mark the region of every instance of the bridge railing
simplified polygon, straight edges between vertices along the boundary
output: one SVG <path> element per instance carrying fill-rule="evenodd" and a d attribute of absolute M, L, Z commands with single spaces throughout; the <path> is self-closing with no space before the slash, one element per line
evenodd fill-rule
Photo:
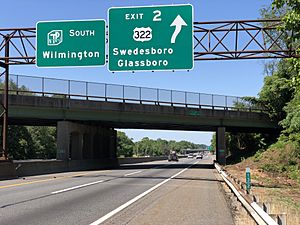
<path fill-rule="evenodd" d="M 246 101 L 242 97 L 220 95 L 181 91 L 162 89 L 142 87 L 111 84 L 90 82 L 41 77 L 18 75 L 12 74 L 10 77 L 9 90 L 10 94 L 25 95 L 30 95 L 61 98 L 102 101 L 144 104 L 174 106 L 180 107 L 199 108 L 230 110 L 253 111 L 264 111 L 263 108 Z M 0 80 L 3 84 L 3 78 L 0 78 Z"/>

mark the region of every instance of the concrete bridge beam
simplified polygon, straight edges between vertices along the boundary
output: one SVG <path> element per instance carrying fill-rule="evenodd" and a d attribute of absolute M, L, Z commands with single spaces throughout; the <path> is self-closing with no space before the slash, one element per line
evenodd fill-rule
<path fill-rule="evenodd" d="M 100 126 L 88 125 L 66 121 L 61 121 L 57 123 L 57 159 L 63 160 L 67 160 L 69 159 L 73 160 L 92 159 L 102 159 L 109 158 L 111 159 L 116 158 L 116 148 L 117 133 L 114 129 L 102 127 Z"/>

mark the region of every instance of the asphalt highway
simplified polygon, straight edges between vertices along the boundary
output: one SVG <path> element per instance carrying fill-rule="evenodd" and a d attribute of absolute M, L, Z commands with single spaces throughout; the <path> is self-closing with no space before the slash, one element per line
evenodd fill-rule
<path fill-rule="evenodd" d="M 197 199 L 201 199 L 202 192 L 205 196 L 196 208 L 192 204 L 190 212 L 199 213 L 202 207 L 207 207 L 208 213 L 213 210 L 218 212 L 221 216 L 214 219 L 209 218 L 208 223 L 202 224 L 219 224 L 213 221 L 225 217 L 228 225 L 232 224 L 231 214 L 225 201 L 223 194 L 218 185 L 218 181 L 210 164 L 212 159 L 207 158 L 202 160 L 196 159 L 182 159 L 178 162 L 172 162 L 162 161 L 129 165 L 123 165 L 120 169 L 63 173 L 22 178 L 4 181 L 0 181 L 0 225 L 11 225 L 28 224 L 32 225 L 45 224 L 80 224 L 84 225 L 105 223 L 110 224 L 127 224 L 131 221 L 138 221 L 137 215 L 157 210 L 153 204 L 151 209 L 148 203 L 153 197 L 159 206 L 159 200 L 165 204 L 175 204 L 171 201 L 163 200 L 168 187 L 176 187 L 180 189 L 176 198 L 177 210 L 182 210 L 180 198 L 185 198 L 184 193 L 195 194 Z M 147 218 L 142 218 L 145 224 L 169 224 L 162 214 L 155 223 L 151 220 L 147 222 Z M 187 224 L 201 224 L 198 219 L 193 220 L 194 213 Z M 193 183 L 197 181 L 209 182 L 202 186 L 203 190 L 196 192 L 201 189 L 201 183 Z M 138 213 L 133 212 L 134 207 L 139 209 Z M 194 182 L 186 186 L 187 181 Z M 176 193 L 175 188 L 171 193 Z M 211 198 L 207 194 L 212 193 Z M 125 220 L 121 219 L 123 214 Z"/>

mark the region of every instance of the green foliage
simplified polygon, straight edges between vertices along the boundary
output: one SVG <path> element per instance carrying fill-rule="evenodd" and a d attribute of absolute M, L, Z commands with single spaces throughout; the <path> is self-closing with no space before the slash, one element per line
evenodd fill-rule
<path fill-rule="evenodd" d="M 267 140 L 271 138 L 266 136 L 265 135 L 252 133 L 226 133 L 226 146 L 229 157 L 228 158 L 228 163 L 237 163 L 242 161 L 246 158 L 254 155 L 255 156 L 255 160 L 259 160 L 260 156 L 259 154 L 265 150 L 269 143 L 265 140 Z"/>
<path fill-rule="evenodd" d="M 147 138 L 144 138 L 140 141 L 136 142 L 136 147 L 138 151 L 139 155 L 146 155 L 155 156 L 164 155 L 168 155 L 171 150 L 173 151 L 180 152 L 180 150 L 184 149 L 188 149 L 205 148 L 208 146 L 204 145 L 200 145 L 196 144 L 186 141 L 181 141 L 177 142 L 173 140 L 169 141 L 168 141 L 161 139 L 153 140 L 146 137 Z"/>
<path fill-rule="evenodd" d="M 216 134 L 214 133 L 211 140 L 212 152 L 211 150 L 212 154 L 215 154 L 216 148 Z"/>
<path fill-rule="evenodd" d="M 261 167 L 264 171 L 271 172 L 279 172 L 280 170 L 278 166 L 276 165 L 267 163 L 267 164 L 262 165 Z"/>
<path fill-rule="evenodd" d="M 294 39 L 299 39 L 300 37 L 300 4 L 299 0 L 274 0 L 272 5 L 273 7 L 273 9 L 280 9 L 287 8 L 287 12 L 284 15 L 282 19 L 284 21 L 284 25 L 280 28 L 287 31 L 293 31 L 294 33 Z"/>
<path fill-rule="evenodd" d="M 266 152 L 261 153 L 259 161 L 259 166 L 260 168 L 267 172 L 280 174 L 285 176 L 296 181 L 300 184 L 300 145 L 293 141 L 283 141 L 280 139 L 277 143 L 273 144 Z M 258 162 L 254 158 L 253 160 L 254 162 Z"/>
<path fill-rule="evenodd" d="M 32 127 L 27 127 L 28 131 L 30 132 L 31 136 L 34 141 L 34 146 L 36 150 L 36 158 L 43 159 L 49 159 L 56 158 L 56 148 L 57 150 L 56 143 L 56 128 L 54 127 L 39 126 L 36 126 Z"/>
<path fill-rule="evenodd" d="M 13 160 L 38 159 L 49 159 L 56 158 L 56 127 L 28 127 L 24 126 L 10 125 L 8 128 L 8 157 Z M 2 140 L 2 133 L 1 135 L 1 142 Z"/>
<path fill-rule="evenodd" d="M 34 142 L 29 131 L 28 131 L 26 127 L 22 126 L 17 126 L 13 125 L 8 127 L 8 155 L 10 159 L 29 159 L 36 158 L 36 150 L 34 146 Z"/>
<path fill-rule="evenodd" d="M 119 157 L 123 156 L 124 157 L 132 157 L 134 152 L 134 143 L 124 132 L 118 131 L 117 134 L 117 156 Z"/>
<path fill-rule="evenodd" d="M 41 159 L 50 159 L 56 157 L 56 128 L 52 127 L 31 127 L 11 125 L 8 128 L 8 155 L 10 159 L 20 160 L 23 159 L 33 159 L 37 158 Z M 10 80 L 9 85 L 10 94 L 16 94 L 17 91 L 22 92 L 30 91 L 29 89 L 23 85 L 18 87 L 16 83 Z M 0 82 L 0 89 L 4 89 L 4 83 Z M 1 135 L 1 142 L 2 140 L 2 133 Z M 24 93 L 21 94 L 24 95 Z"/>
<path fill-rule="evenodd" d="M 262 150 L 258 150 L 253 157 L 253 161 L 255 162 L 259 162 L 260 160 L 263 156 L 262 153 L 265 152 L 261 149 Z"/>
<path fill-rule="evenodd" d="M 275 60 L 265 65 L 265 70 L 266 76 L 264 80 L 264 84 L 257 99 L 247 101 L 253 104 L 261 105 L 268 110 L 269 117 L 283 128 L 281 134 L 270 135 L 269 137 L 255 134 L 229 134 L 227 148 L 231 154 L 241 158 L 250 156 L 254 149 L 253 161 L 260 164 L 262 169 L 269 172 L 275 172 L 284 174 L 293 179 L 299 179 L 300 151 L 300 59 L 293 58 L 276 61 Z M 261 10 L 262 17 L 267 19 L 274 18 L 282 18 L 284 22 L 283 26 L 278 28 L 286 34 L 280 37 L 280 45 L 294 48 L 299 45 L 300 31 L 300 4 L 299 0 L 274 0 L 272 7 L 265 8 Z M 278 36 L 278 31 L 272 31 L 270 35 L 273 39 Z M 270 37 L 264 41 L 272 41 Z M 265 153 L 265 149 L 271 145 Z M 254 152 L 259 149 L 262 151 Z M 279 137 L 278 142 L 276 139 Z"/>
<path fill-rule="evenodd" d="M 141 140 L 135 143 L 137 154 L 138 155 L 146 155 L 155 156 L 164 155 L 168 154 L 168 141 L 160 139 L 154 140 L 150 139 L 147 137 L 146 137 Z"/>
<path fill-rule="evenodd" d="M 255 160 L 257 161 L 261 158 L 261 153 L 265 151 L 265 149 L 274 141 L 269 141 L 273 139 L 275 139 L 267 135 L 251 133 L 228 133 L 228 131 L 225 135 L 226 142 L 227 156 L 227 162 L 228 164 L 241 162 L 242 161 L 246 158 L 254 155 L 255 156 Z M 215 150 L 216 148 L 216 135 L 214 134 L 211 141 L 211 144 Z"/>
<path fill-rule="evenodd" d="M 192 149 L 207 148 L 207 145 L 202 145 L 196 144 L 186 141 L 180 141 L 178 142 L 173 140 L 169 141 L 161 139 L 154 140 L 147 137 L 145 137 L 141 140 L 133 143 L 132 139 L 128 138 L 124 132 L 118 131 L 118 144 L 117 155 L 126 157 L 139 156 L 157 156 L 168 155 L 171 150 L 179 153 L 183 149 Z"/>
<path fill-rule="evenodd" d="M 290 165 L 288 172 L 289 170 L 288 176 L 289 178 L 295 180 L 300 184 L 300 172 L 299 167 L 298 167 L 295 165 L 291 166 Z"/>
<path fill-rule="evenodd" d="M 276 72 L 271 76 L 265 77 L 264 81 L 264 85 L 259 94 L 259 101 L 268 111 L 270 118 L 275 121 L 278 122 L 285 118 L 286 114 L 284 108 L 286 105 L 292 98 L 294 91 L 291 85 L 291 79 L 293 75 L 290 70 L 290 61 L 283 60 L 278 63 Z"/>
<path fill-rule="evenodd" d="M 25 91 L 25 92 L 30 90 L 23 85 L 19 87 L 17 87 L 17 85 L 13 80 L 9 80 L 9 84 L 8 84 L 9 86 L 10 94 L 16 94 L 17 91 L 21 91 L 19 92 Z M 0 81 L 0 89 L 3 90 L 4 88 L 4 83 Z M 23 92 L 22 94 L 24 94 Z"/>

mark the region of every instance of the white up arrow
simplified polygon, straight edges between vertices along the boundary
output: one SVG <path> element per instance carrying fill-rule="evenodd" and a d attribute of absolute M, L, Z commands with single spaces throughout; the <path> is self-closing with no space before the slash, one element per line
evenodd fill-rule
<path fill-rule="evenodd" d="M 171 42 L 173 45 L 176 41 L 176 39 L 181 30 L 182 26 L 187 26 L 186 22 L 184 21 L 180 15 L 177 15 L 177 16 L 174 20 L 170 26 L 170 27 L 175 26 L 175 30 L 171 38 Z"/>

